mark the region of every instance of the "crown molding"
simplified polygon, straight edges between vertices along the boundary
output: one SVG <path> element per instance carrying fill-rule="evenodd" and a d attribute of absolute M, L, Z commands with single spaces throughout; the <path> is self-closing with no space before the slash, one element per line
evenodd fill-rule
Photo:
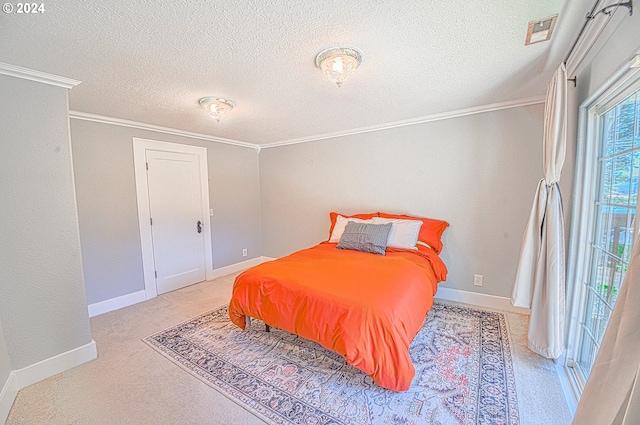
<path fill-rule="evenodd" d="M 186 137 L 208 141 L 244 147 L 256 149 L 259 152 L 259 146 L 251 143 L 218 137 L 171 128 L 133 121 L 93 114 L 70 110 L 69 113 L 69 118 L 74 119 L 101 123 L 127 127 Z"/>
<path fill-rule="evenodd" d="M 9 64 L 0 62 L 0 74 L 28 80 L 38 82 L 70 89 L 81 83 L 81 81 L 46 73 Z"/>
<path fill-rule="evenodd" d="M 259 145 L 252 143 L 229 139 L 149 124 L 77 111 L 69 111 L 69 118 L 134 128 L 187 137 L 251 148 L 255 149 L 258 153 L 263 149 L 335 138 L 372 132 L 408 126 L 495 111 L 544 103 L 546 96 L 537 96 L 535 97 L 513 100 L 446 112 L 405 120 L 392 122 L 374 126 L 357 128 L 339 132 L 328 133 L 301 138 L 287 140 Z"/>
<path fill-rule="evenodd" d="M 357 128 L 339 132 L 328 133 L 302 138 L 288 140 L 260 145 L 261 149 L 283 146 L 334 138 L 360 134 L 401 127 L 409 126 L 431 122 L 444 120 L 483 113 L 538 104 L 545 103 L 545 95 L 490 104 L 436 114 L 405 120 L 397 121 L 379 125 Z"/>

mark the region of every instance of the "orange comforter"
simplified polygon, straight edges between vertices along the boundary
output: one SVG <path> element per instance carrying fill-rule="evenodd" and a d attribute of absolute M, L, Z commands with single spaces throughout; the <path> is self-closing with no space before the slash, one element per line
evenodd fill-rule
<path fill-rule="evenodd" d="M 447 268 L 434 251 L 423 247 L 416 251 L 387 248 L 386 256 L 334 248 L 337 244 L 325 242 L 274 261 L 266 262 L 245 271 L 236 278 L 229 307 L 230 320 L 241 328 L 245 329 L 245 316 L 261 319 L 267 324 L 317 342 L 343 356 L 349 364 L 369 375 L 379 386 L 396 391 L 403 391 L 409 388 L 415 372 L 408 349 L 432 305 L 438 282 L 446 279 Z"/>

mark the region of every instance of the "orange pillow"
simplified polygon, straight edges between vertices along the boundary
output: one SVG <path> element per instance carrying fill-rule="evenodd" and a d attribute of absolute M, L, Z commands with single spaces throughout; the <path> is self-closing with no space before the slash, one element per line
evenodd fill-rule
<path fill-rule="evenodd" d="M 337 216 L 340 215 L 343 217 L 348 218 L 356 218 L 365 220 L 373 218 L 378 216 L 378 213 L 359 214 L 351 215 L 340 214 L 335 212 L 330 212 L 330 216 L 331 224 L 329 232 L 329 237 L 330 239 L 337 220 Z"/>
<path fill-rule="evenodd" d="M 427 244 L 437 253 L 439 254 L 443 247 L 441 237 L 445 230 L 450 225 L 445 221 L 427 218 L 417 217 L 407 215 L 393 214 L 378 212 L 378 217 L 414 220 L 419 220 L 423 223 L 419 231 L 418 240 Z"/>

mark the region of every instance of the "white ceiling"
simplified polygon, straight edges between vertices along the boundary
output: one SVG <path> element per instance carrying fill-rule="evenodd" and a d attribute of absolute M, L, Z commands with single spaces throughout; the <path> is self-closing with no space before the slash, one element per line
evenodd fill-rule
<path fill-rule="evenodd" d="M 542 96 L 555 69 L 566 56 L 594 0 L 385 0 L 291 0 L 215 1 L 171 0 L 79 1 L 45 1 L 45 13 L 35 15 L 1 14 L 0 19 L 0 62 L 83 81 L 69 92 L 70 110 L 155 125 L 263 146 L 402 121 L 485 105 Z M 318 52 L 332 46 L 353 46 L 365 53 L 361 67 L 340 89 L 326 80 L 313 62 Z M 528 22 L 560 13 L 552 41 L 523 46 Z M 234 101 L 237 107 L 218 125 L 197 102 L 204 96 L 220 96 Z"/>

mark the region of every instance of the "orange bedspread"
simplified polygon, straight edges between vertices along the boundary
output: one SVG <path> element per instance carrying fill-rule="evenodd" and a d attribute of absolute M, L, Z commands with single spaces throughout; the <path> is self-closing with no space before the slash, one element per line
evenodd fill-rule
<path fill-rule="evenodd" d="M 447 268 L 435 252 L 423 247 L 416 251 L 388 248 L 385 256 L 335 248 L 336 244 L 325 242 L 274 261 L 266 262 L 245 271 L 236 278 L 229 310 L 231 321 L 244 330 L 246 316 L 262 319 L 265 323 L 314 341 L 344 356 L 347 362 L 367 374 L 380 386 L 397 391 L 403 391 L 409 388 L 415 372 L 408 350 L 410 343 L 421 327 L 432 304 L 438 282 L 446 279 Z"/>

